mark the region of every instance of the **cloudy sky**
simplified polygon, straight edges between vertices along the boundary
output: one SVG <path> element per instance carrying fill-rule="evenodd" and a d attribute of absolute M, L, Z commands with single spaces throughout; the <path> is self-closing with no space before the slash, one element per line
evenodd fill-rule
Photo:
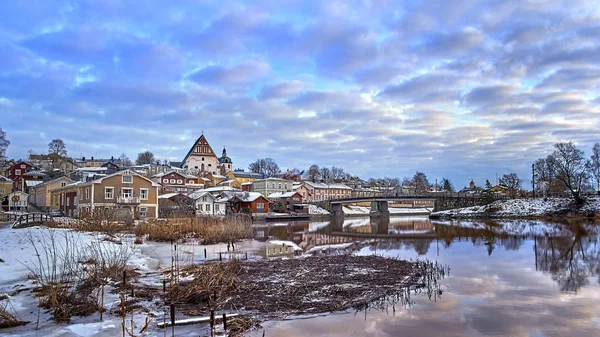
<path fill-rule="evenodd" d="M 596 1 L 459 1 L 239 1 L 58 1 L 4 1 L 0 6 L 0 125 L 10 139 L 9 158 L 26 158 L 28 149 L 46 153 L 49 140 L 62 137 L 71 156 L 111 157 L 125 153 L 134 160 L 138 152 L 149 149 L 162 159 L 181 160 L 202 131 L 218 154 L 224 144 L 236 167 L 246 168 L 255 158 L 272 157 L 284 168 L 334 165 L 365 178 L 381 176 L 412 176 L 417 169 L 425 172 L 431 180 L 447 176 L 460 188 L 473 177 L 478 185 L 503 173 L 516 172 L 529 184 L 528 174 L 532 160 L 550 153 L 553 143 L 572 140 L 589 154 L 592 145 L 600 140 L 600 8 Z"/>

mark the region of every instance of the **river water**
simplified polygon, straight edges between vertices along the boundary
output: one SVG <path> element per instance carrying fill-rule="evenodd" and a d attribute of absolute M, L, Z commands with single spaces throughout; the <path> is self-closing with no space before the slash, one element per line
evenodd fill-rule
<path fill-rule="evenodd" d="M 272 238 L 293 241 L 307 250 L 318 251 L 324 247 L 343 248 L 353 241 L 369 241 L 346 249 L 347 254 L 375 254 L 392 257 L 431 259 L 450 267 L 450 275 L 442 280 L 443 295 L 430 298 L 427 294 L 413 295 L 412 304 L 407 306 L 357 312 L 351 311 L 310 318 L 270 321 L 263 323 L 263 328 L 249 332 L 248 336 L 468 336 L 600 336 L 600 247 L 597 234 L 599 225 L 587 223 L 568 224 L 539 221 L 451 222 L 433 222 L 425 218 L 402 218 L 393 217 L 389 224 L 373 223 L 367 218 L 351 218 L 342 223 L 316 222 L 271 224 L 261 229 Z"/>

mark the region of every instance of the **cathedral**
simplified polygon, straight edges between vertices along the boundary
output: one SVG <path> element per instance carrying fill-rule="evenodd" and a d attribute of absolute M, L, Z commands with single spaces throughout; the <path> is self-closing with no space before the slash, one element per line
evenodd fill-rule
<path fill-rule="evenodd" d="M 207 141 L 204 135 L 201 135 L 185 157 L 182 163 L 182 168 L 186 169 L 188 173 L 195 174 L 204 174 L 208 173 L 220 175 L 225 175 L 227 172 L 232 171 L 232 160 L 227 155 L 225 147 L 223 149 L 222 156 L 218 158 Z"/>

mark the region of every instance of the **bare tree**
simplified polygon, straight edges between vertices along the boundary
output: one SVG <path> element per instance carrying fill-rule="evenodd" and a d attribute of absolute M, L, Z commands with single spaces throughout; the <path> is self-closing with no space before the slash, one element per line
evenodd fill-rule
<path fill-rule="evenodd" d="M 345 173 L 343 169 L 335 166 L 332 166 L 330 170 L 330 172 L 332 180 L 337 181 L 341 181 L 343 178 Z"/>
<path fill-rule="evenodd" d="M 66 147 L 64 141 L 61 139 L 53 139 L 48 145 L 49 150 L 48 151 L 49 154 L 56 154 L 60 156 L 66 156 L 67 154 Z"/>
<path fill-rule="evenodd" d="M 265 177 L 272 177 L 277 175 L 281 173 L 280 169 L 276 162 L 271 158 L 266 158 L 262 159 L 258 159 L 254 162 L 249 165 L 249 169 L 251 172 L 264 174 Z"/>
<path fill-rule="evenodd" d="M 119 158 L 120 166 L 123 167 L 131 167 L 132 165 L 132 163 L 128 156 L 124 153 L 122 153 Z"/>
<path fill-rule="evenodd" d="M 518 191 L 521 187 L 521 181 L 518 177 L 516 173 L 512 173 L 508 174 L 504 174 L 499 180 L 499 184 L 504 186 L 508 189 L 510 194 L 513 198 L 516 197 Z"/>
<path fill-rule="evenodd" d="M 153 153 L 149 151 L 145 151 L 140 153 L 139 153 L 137 158 L 136 160 L 136 164 L 138 165 L 151 164 L 155 162 L 156 161 Z"/>
<path fill-rule="evenodd" d="M 0 166 L 2 166 L 6 160 L 6 151 L 9 145 L 10 145 L 10 141 L 6 138 L 6 132 L 1 129 L 3 128 L 0 128 Z"/>
<path fill-rule="evenodd" d="M 571 141 L 567 143 L 559 143 L 555 144 L 555 151 L 547 158 L 553 161 L 553 165 L 556 171 L 556 178 L 563 183 L 566 189 L 568 189 L 577 203 L 583 202 L 581 195 L 582 188 L 588 176 L 589 163 L 584 156 L 584 152 L 578 149 Z"/>
<path fill-rule="evenodd" d="M 311 165 L 308 171 L 307 176 L 309 180 L 313 181 L 318 180 L 321 178 L 320 173 L 320 169 L 318 165 Z"/>
<path fill-rule="evenodd" d="M 600 143 L 596 143 L 593 147 L 592 149 L 592 153 L 590 161 L 590 172 L 594 182 L 595 182 L 595 188 L 598 194 L 600 194 Z"/>
<path fill-rule="evenodd" d="M 431 185 L 428 180 L 427 176 L 422 172 L 416 172 L 412 179 L 413 187 L 414 185 L 416 194 L 423 194 L 429 191 Z"/>

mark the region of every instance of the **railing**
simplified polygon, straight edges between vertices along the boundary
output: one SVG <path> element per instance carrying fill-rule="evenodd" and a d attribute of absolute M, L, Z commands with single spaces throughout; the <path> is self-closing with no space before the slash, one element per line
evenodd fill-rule
<path fill-rule="evenodd" d="M 19 228 L 25 226 L 37 224 L 43 224 L 44 222 L 48 222 L 53 221 L 53 217 L 47 214 L 34 213 L 32 214 L 23 214 L 19 215 L 17 214 L 13 214 L 15 220 L 12 224 L 11 228 Z M 8 217 L 12 220 L 10 216 Z"/>
<path fill-rule="evenodd" d="M 134 197 L 132 196 L 128 197 L 122 196 L 118 196 L 117 199 L 117 203 L 122 204 L 139 204 L 140 202 L 140 197 Z"/>

